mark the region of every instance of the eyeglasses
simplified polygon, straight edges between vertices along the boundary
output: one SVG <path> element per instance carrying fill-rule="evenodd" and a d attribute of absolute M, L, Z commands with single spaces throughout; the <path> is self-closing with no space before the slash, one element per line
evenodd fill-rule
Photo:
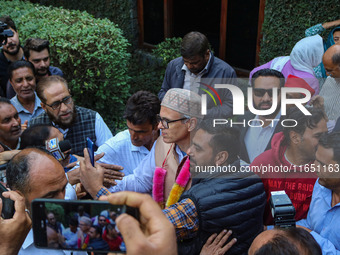
<path fill-rule="evenodd" d="M 46 105 L 50 107 L 54 110 L 58 109 L 59 107 L 60 109 L 61 104 L 64 103 L 66 105 L 70 104 L 72 101 L 72 96 L 70 95 L 64 98 L 61 101 L 57 101 L 55 102 L 51 105 L 50 105 L 46 103 L 43 103 Z"/>
<path fill-rule="evenodd" d="M 268 94 L 268 96 L 271 97 L 273 96 L 273 89 L 268 89 L 254 88 L 253 91 L 255 96 L 259 97 L 263 97 L 267 92 Z M 278 89 L 278 92 L 280 92 L 280 89 Z"/>
<path fill-rule="evenodd" d="M 169 120 L 161 118 L 160 115 L 157 115 L 157 121 L 158 123 L 161 122 L 164 128 L 167 129 L 169 128 L 169 123 L 180 121 L 189 119 L 185 117 L 179 119 L 173 120 Z"/>

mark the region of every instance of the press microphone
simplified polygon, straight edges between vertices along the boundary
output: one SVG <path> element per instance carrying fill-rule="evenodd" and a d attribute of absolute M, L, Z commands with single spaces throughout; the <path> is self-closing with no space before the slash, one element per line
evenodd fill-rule
<path fill-rule="evenodd" d="M 64 152 L 71 149 L 71 145 L 69 141 L 68 140 L 60 141 L 60 143 L 58 138 L 52 138 L 54 139 L 47 140 L 46 143 L 46 149 L 59 161 L 63 160 L 68 156 L 63 153 Z"/>

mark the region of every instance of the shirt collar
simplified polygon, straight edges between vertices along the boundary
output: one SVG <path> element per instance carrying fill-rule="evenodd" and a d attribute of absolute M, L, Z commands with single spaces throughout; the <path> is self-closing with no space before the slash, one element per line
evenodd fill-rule
<path fill-rule="evenodd" d="M 209 59 L 206 65 L 201 72 L 197 74 L 197 76 L 201 76 L 202 75 L 208 71 L 208 67 L 210 63 L 211 59 L 211 53 L 209 53 L 210 55 L 209 54 Z M 192 74 L 185 64 L 184 63 L 181 69 L 182 70 L 186 72 L 190 72 L 188 73 Z"/>
<path fill-rule="evenodd" d="M 22 245 L 22 249 L 26 249 L 27 248 L 31 245 L 33 244 L 33 232 L 32 228 L 31 228 L 27 236 L 26 235 L 26 239 L 25 239 L 23 244 Z"/>

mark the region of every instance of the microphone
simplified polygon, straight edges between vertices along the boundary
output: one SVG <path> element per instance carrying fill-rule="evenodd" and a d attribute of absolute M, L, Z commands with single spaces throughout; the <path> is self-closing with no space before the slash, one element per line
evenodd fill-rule
<path fill-rule="evenodd" d="M 71 149 L 71 145 L 69 141 L 67 140 L 61 141 L 59 142 L 58 138 L 52 138 L 54 139 L 47 140 L 46 143 L 46 149 L 59 161 L 63 160 L 67 157 L 66 156 L 63 152 L 67 151 L 67 150 Z"/>

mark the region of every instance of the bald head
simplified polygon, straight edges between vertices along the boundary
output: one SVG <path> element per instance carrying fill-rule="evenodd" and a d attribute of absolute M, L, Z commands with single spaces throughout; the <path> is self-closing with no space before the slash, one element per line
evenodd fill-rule
<path fill-rule="evenodd" d="M 248 255 L 255 255 L 270 254 L 274 255 L 278 254 L 282 254 L 282 250 L 286 252 L 283 254 L 310 255 L 322 255 L 321 248 L 315 240 L 312 235 L 305 230 L 301 228 L 289 228 L 287 229 L 274 229 L 265 231 L 260 234 L 255 238 L 248 251 Z"/>
<path fill-rule="evenodd" d="M 9 187 L 13 190 L 17 191 L 25 197 L 26 201 L 26 207 L 29 208 L 32 200 L 36 198 L 55 198 L 64 199 L 65 193 L 65 189 L 67 182 L 63 168 L 60 164 L 50 153 L 43 149 L 37 148 L 29 148 L 23 150 L 13 157 L 9 163 L 6 170 L 6 175 Z"/>
<path fill-rule="evenodd" d="M 334 78 L 340 78 L 340 45 L 335 44 L 335 45 L 332 46 L 328 48 L 323 57 L 323 63 L 326 71 L 328 75 L 332 76 Z"/>

